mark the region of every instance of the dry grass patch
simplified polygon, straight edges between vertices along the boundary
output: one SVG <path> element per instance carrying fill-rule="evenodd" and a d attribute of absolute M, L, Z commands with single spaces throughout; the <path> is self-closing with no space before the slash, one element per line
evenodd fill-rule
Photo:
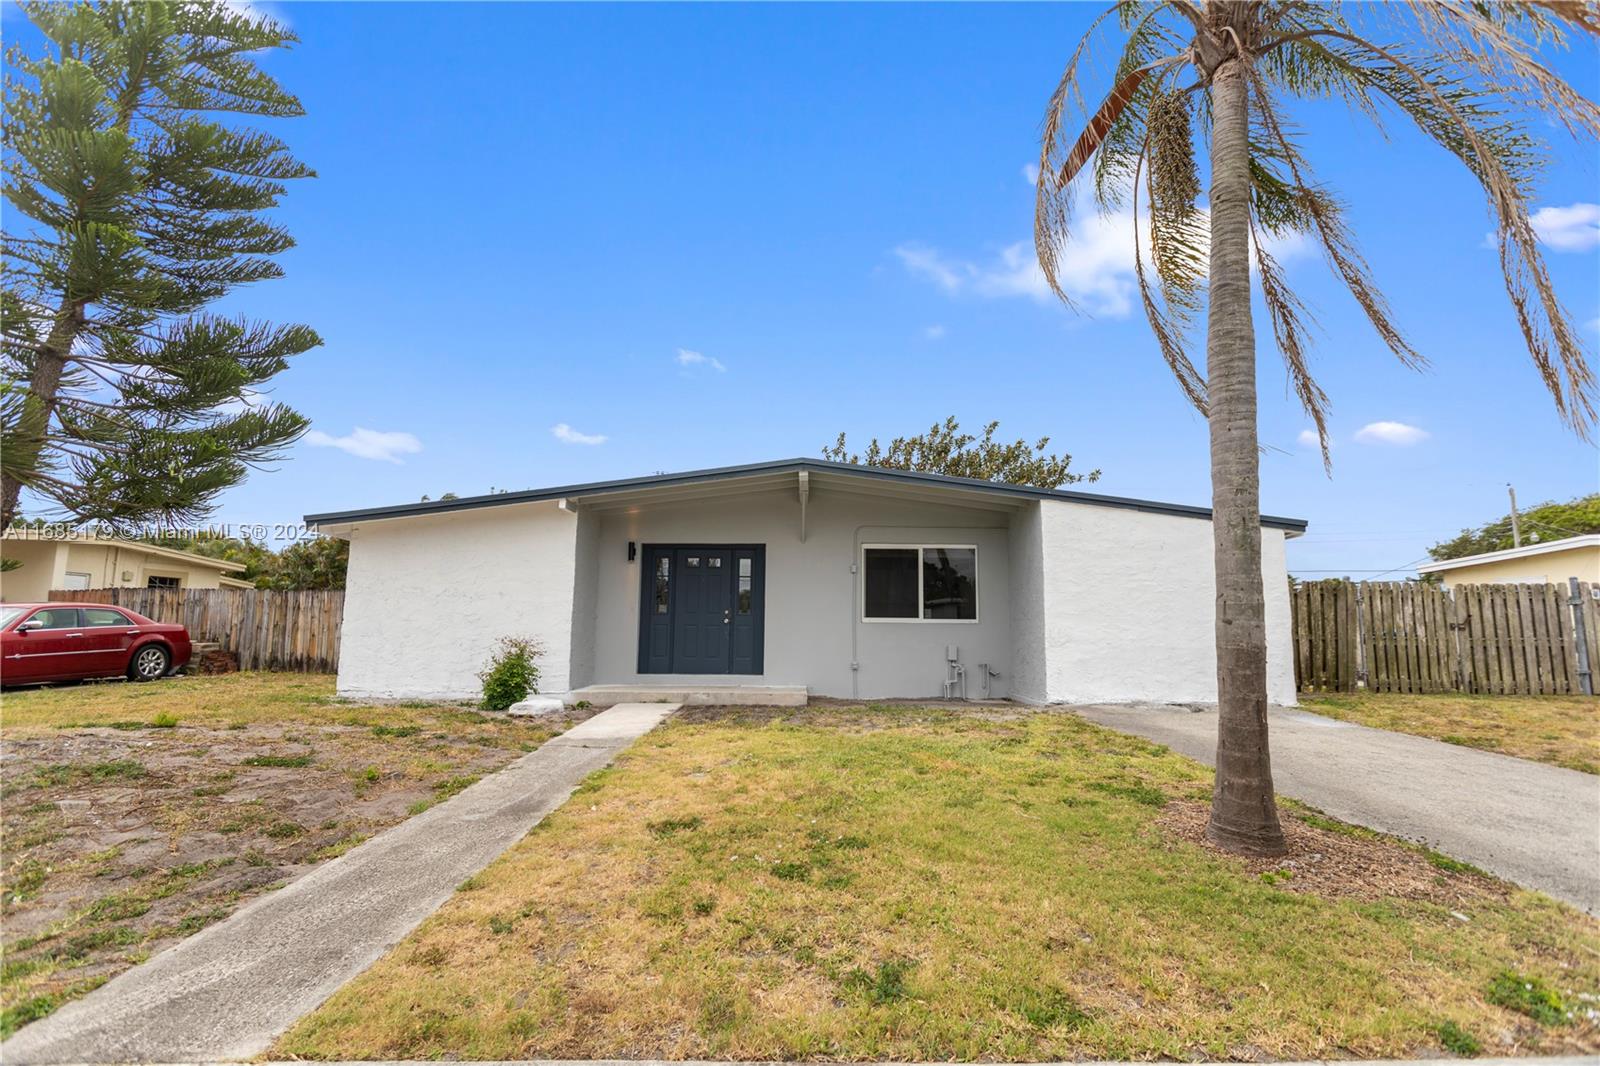
<path fill-rule="evenodd" d="M 1305 709 L 1367 726 L 1401 732 L 1556 765 L 1593 774 L 1600 774 L 1600 698 L 1577 696 L 1492 696 L 1453 694 L 1399 694 L 1353 693 L 1301 696 Z"/>
<path fill-rule="evenodd" d="M 8 1034 L 166 946 L 230 914 L 243 900 L 279 885 L 502 766 L 547 739 L 554 729 L 449 705 L 361 706 L 333 699 L 332 678 L 305 675 L 253 674 L 177 679 L 149 685 L 106 684 L 8 692 L 3 696 L 3 748 L 0 752 L 0 916 L 4 961 L 0 968 L 0 1034 Z"/>
<path fill-rule="evenodd" d="M 1209 771 L 1162 748 L 1065 716 L 828 708 L 782 713 L 696 713 L 646 736 L 386 957 L 284 1037 L 272 1054 L 326 1059 L 727 1058 L 743 1059 L 1004 1060 L 1408 1056 L 1471 1040 L 1504 1053 L 1600 1050 L 1600 1030 L 1584 1009 L 1600 991 L 1600 924 L 1557 903 L 1466 870 L 1437 867 L 1424 852 L 1291 809 L 1292 862 L 1265 869 L 1217 853 L 1193 840 L 1193 818 L 1211 788 Z M 1541 1021 L 1492 997 L 1504 973 L 1551 991 L 1563 1009 Z"/>

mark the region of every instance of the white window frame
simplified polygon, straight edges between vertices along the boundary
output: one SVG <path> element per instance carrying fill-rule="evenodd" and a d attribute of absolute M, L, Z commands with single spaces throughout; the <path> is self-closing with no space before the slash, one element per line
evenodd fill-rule
<path fill-rule="evenodd" d="M 68 580 L 64 582 L 64 588 L 73 591 L 87 590 L 93 587 L 93 572 L 65 571 L 64 576 Z M 71 582 L 71 578 L 81 578 L 83 583 L 79 585 L 75 585 Z"/>
<path fill-rule="evenodd" d="M 859 587 L 858 615 L 862 624 L 974 625 L 982 621 L 981 596 L 981 582 L 979 578 L 979 546 L 972 543 L 863 543 L 858 557 Z M 923 617 L 925 609 L 924 597 L 925 591 L 921 578 L 922 550 L 959 549 L 972 551 L 974 560 L 975 604 L 975 617 L 968 619 L 944 619 Z M 909 618 L 867 616 L 866 611 L 866 573 L 865 556 L 867 551 L 874 549 L 918 550 L 918 592 L 917 617 Z"/>

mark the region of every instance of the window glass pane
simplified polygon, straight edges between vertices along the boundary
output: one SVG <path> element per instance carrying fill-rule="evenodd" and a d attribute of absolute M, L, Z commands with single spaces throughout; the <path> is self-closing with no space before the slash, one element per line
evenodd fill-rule
<path fill-rule="evenodd" d="M 916 618 L 918 614 L 918 548 L 897 548 L 889 549 L 873 548 L 864 550 L 865 616 L 869 618 Z"/>
<path fill-rule="evenodd" d="M 177 589 L 181 587 L 181 582 L 179 578 L 168 576 L 149 576 L 147 583 L 147 587 L 151 588 L 168 589 Z"/>
<path fill-rule="evenodd" d="M 697 556 L 690 556 L 686 558 L 686 565 L 692 568 L 698 568 L 701 564 L 701 558 Z"/>
<path fill-rule="evenodd" d="M 103 608 L 83 608 L 84 626 L 93 627 L 126 626 L 133 624 L 123 615 L 119 611 Z"/>
<path fill-rule="evenodd" d="M 668 614 L 669 596 L 670 558 L 666 556 L 659 556 L 656 562 L 654 596 L 655 614 Z"/>
<path fill-rule="evenodd" d="M 721 568 L 723 559 L 720 556 L 716 557 L 707 557 L 707 565 L 712 568 Z"/>
<path fill-rule="evenodd" d="M 36 620 L 42 622 L 44 629 L 56 629 L 79 628 L 79 613 L 77 608 L 52 608 L 38 611 L 30 617 L 30 621 Z"/>
<path fill-rule="evenodd" d="M 975 550 L 970 548 L 924 548 L 922 554 L 923 617 L 927 619 L 974 620 L 977 616 L 975 569 Z"/>
<path fill-rule="evenodd" d="M 749 615 L 752 609 L 753 593 L 753 559 L 747 556 L 738 558 L 737 563 L 737 610 L 740 615 Z"/>
<path fill-rule="evenodd" d="M 69 590 L 85 590 L 91 588 L 92 575 L 88 573 L 67 571 L 65 575 L 65 582 L 63 587 Z"/>

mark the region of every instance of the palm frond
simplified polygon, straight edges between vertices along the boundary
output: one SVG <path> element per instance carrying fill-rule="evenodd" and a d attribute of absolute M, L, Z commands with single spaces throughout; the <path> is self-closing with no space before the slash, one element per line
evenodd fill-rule
<path fill-rule="evenodd" d="M 1268 250 L 1265 232 L 1253 218 L 1252 232 L 1262 293 L 1274 338 L 1282 356 L 1292 389 L 1315 426 L 1325 470 L 1331 474 L 1331 456 L 1327 423 L 1329 397 L 1311 375 L 1309 363 L 1309 329 L 1313 322 L 1304 302 L 1289 285 L 1280 265 Z"/>
<path fill-rule="evenodd" d="M 1371 62 L 1355 65 L 1371 89 L 1387 97 L 1425 133 L 1461 159 L 1482 185 L 1495 219 L 1497 247 L 1507 292 L 1528 350 L 1561 418 L 1584 439 L 1589 439 L 1595 420 L 1595 379 L 1577 331 L 1557 295 L 1531 222 L 1528 196 L 1542 157 L 1537 144 L 1488 92 L 1475 89 L 1438 62 L 1413 61 L 1398 50 L 1381 46 L 1354 34 L 1332 29 L 1318 31 L 1318 36 L 1340 40 L 1353 55 L 1366 56 Z"/>
<path fill-rule="evenodd" d="M 1274 156 L 1288 171 L 1289 179 L 1273 204 L 1284 213 L 1282 221 L 1272 225 L 1272 216 L 1257 210 L 1257 217 L 1270 229 L 1285 228 L 1307 233 L 1318 241 L 1332 269 L 1339 276 L 1387 347 L 1408 367 L 1422 368 L 1427 360 L 1410 345 L 1393 320 L 1386 298 L 1371 277 L 1370 270 L 1344 220 L 1342 204 L 1313 182 L 1309 164 L 1288 135 L 1262 80 L 1253 74 L 1255 110 Z M 1264 185 L 1257 185 L 1258 202 Z"/>

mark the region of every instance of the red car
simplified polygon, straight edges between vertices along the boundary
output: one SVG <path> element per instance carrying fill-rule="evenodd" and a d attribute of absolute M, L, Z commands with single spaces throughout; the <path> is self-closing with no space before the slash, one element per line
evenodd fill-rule
<path fill-rule="evenodd" d="M 122 607 L 87 603 L 36 603 L 32 604 L 0 604 L 0 683 L 7 686 L 52 681 L 123 676 L 135 681 L 154 681 L 189 663 L 192 641 L 184 625 L 159 623 Z"/>

